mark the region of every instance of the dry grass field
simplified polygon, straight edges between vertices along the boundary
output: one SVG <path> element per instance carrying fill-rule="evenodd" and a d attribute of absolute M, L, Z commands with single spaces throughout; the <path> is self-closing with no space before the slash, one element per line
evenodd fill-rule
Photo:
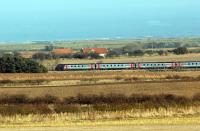
<path fill-rule="evenodd" d="M 172 94 L 185 96 L 189 97 L 197 93 L 200 93 L 200 89 L 199 84 L 200 86 L 200 81 L 195 81 L 191 82 L 141 82 L 137 83 L 119 84 L 109 84 L 101 85 L 103 84 L 98 85 L 92 84 L 94 85 L 72 86 L 66 86 L 58 87 L 60 86 L 54 87 L 29 87 L 25 88 L 17 87 L 10 88 L 8 87 L 0 88 L 0 94 L 16 95 L 17 94 L 24 94 L 28 96 L 33 97 L 43 96 L 47 94 L 59 97 L 65 97 L 76 96 L 79 94 L 87 95 L 92 94 L 98 95 L 103 94 L 111 94 L 109 93 L 118 94 L 123 94 L 128 96 L 134 94 Z"/>
<path fill-rule="evenodd" d="M 45 74 L 0 74 L 0 92 L 1 96 L 6 95 L 26 95 L 27 97 L 34 98 L 50 95 L 54 96 L 60 99 L 71 97 L 75 97 L 80 94 L 87 96 L 90 95 L 97 95 L 122 94 L 125 96 L 130 96 L 133 94 L 156 95 L 172 94 L 178 96 L 183 96 L 186 98 L 191 98 L 200 92 L 200 79 L 199 81 L 200 71 L 164 71 L 160 72 L 142 71 L 91 71 L 87 72 L 83 71 L 77 72 L 52 72 Z M 57 109 L 57 105 L 50 104 L 44 105 L 21 105 L 21 108 L 30 110 L 29 107 L 35 107 L 32 109 L 47 109 L 54 113 L 44 114 L 10 115 L 6 116 L 0 115 L 0 128 L 11 127 L 16 128 L 21 127 L 32 127 L 29 129 L 34 129 L 34 127 L 53 127 L 57 126 L 64 127 L 59 129 L 66 129 L 77 130 L 92 126 L 93 130 L 98 130 L 98 127 L 104 127 L 109 126 L 111 131 L 117 129 L 113 126 L 123 126 L 122 130 L 138 129 L 133 127 L 133 125 L 138 126 L 143 126 L 147 125 L 152 126 L 156 126 L 151 130 L 159 128 L 160 130 L 164 129 L 159 125 L 167 125 L 171 126 L 174 125 L 173 129 L 178 129 L 177 126 L 182 125 L 186 125 L 190 129 L 200 129 L 190 126 L 193 125 L 199 125 L 200 120 L 199 115 L 199 103 L 192 105 L 191 104 L 183 106 L 175 105 L 169 105 L 165 107 L 159 107 L 145 108 L 140 104 L 138 109 L 134 106 L 127 110 L 105 111 L 96 110 L 89 105 L 80 105 L 80 109 L 88 109 L 84 112 L 69 113 L 55 113 L 54 110 Z M 28 82 L 35 81 L 40 81 L 41 79 L 42 83 L 33 84 Z M 63 107 L 59 107 L 63 110 L 71 107 L 67 105 Z M 74 86 L 68 83 L 72 81 L 80 81 L 74 83 Z M 1 105 L 0 110 L 5 109 L 5 105 Z M 21 110 L 18 108 L 14 106 L 16 110 Z M 100 78 L 104 81 L 99 82 Z M 7 108 L 12 111 L 13 108 Z M 14 83 L 21 81 L 21 83 Z M 10 81 L 13 84 L 9 84 Z"/>
<path fill-rule="evenodd" d="M 84 71 L 79 72 L 52 72 L 45 74 L 0 74 L 0 82 L 6 82 L 6 84 L 2 83 L 0 85 L 0 93 L 3 94 L 24 94 L 32 97 L 37 96 L 43 96 L 46 94 L 62 97 L 75 96 L 78 94 L 85 94 L 83 95 L 92 94 L 109 94 L 111 93 L 129 95 L 134 94 L 170 94 L 191 96 L 196 93 L 200 93 L 200 80 L 199 82 L 200 71 L 183 71 L 179 72 L 171 71 L 161 72 L 139 71 L 90 71 L 88 72 Z M 29 84 L 30 81 L 37 81 L 39 80 L 43 81 L 41 83 Z M 9 82 L 17 82 L 20 81 L 23 83 L 17 83 L 9 84 Z M 170 80 L 164 80 L 168 78 L 169 76 Z M 183 80 L 178 80 L 183 78 Z M 189 80 L 194 79 L 196 80 Z"/>
<path fill-rule="evenodd" d="M 177 76 L 177 75 L 181 77 L 199 77 L 200 75 L 200 71 L 178 71 L 180 72 L 174 71 L 154 71 L 156 72 L 148 71 L 137 71 L 126 70 L 122 71 L 78 71 L 72 72 L 74 71 L 58 72 L 53 72 L 40 74 L 28 73 L 24 74 L 24 73 L 19 74 L 15 73 L 11 74 L 1 74 L 0 72 L 0 80 L 20 81 L 31 80 L 83 80 L 90 79 L 88 80 L 101 79 L 107 79 L 134 78 L 138 78 L 143 79 L 147 78 L 152 79 L 160 79 L 165 78 L 168 76 Z"/>

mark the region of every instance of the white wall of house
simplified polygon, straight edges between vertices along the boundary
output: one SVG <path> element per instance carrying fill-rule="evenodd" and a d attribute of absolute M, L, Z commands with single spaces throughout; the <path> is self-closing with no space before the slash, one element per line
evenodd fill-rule
<path fill-rule="evenodd" d="M 99 54 L 99 56 L 104 57 L 106 57 L 106 54 Z"/>

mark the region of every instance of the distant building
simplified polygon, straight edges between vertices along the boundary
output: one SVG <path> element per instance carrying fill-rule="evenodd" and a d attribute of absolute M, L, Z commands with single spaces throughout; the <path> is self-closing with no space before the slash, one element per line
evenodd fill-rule
<path fill-rule="evenodd" d="M 99 54 L 99 56 L 105 57 L 108 53 L 109 52 L 108 49 L 104 48 L 83 48 L 82 51 L 84 54 L 88 54 L 92 52 Z"/>
<path fill-rule="evenodd" d="M 68 48 L 64 48 L 62 49 L 53 49 L 51 53 L 55 55 L 68 55 L 76 53 L 76 51 L 72 49 Z"/>

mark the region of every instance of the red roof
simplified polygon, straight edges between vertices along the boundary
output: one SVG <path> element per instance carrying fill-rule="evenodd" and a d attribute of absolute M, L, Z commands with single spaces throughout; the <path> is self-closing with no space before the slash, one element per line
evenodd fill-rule
<path fill-rule="evenodd" d="M 84 54 L 87 54 L 91 52 L 94 52 L 98 54 L 107 54 L 108 53 L 108 49 L 104 48 L 83 48 L 82 50 Z"/>
<path fill-rule="evenodd" d="M 72 49 L 68 48 L 63 48 L 65 49 L 54 49 L 52 52 L 53 54 L 58 55 L 66 55 L 75 53 L 76 52 Z"/>

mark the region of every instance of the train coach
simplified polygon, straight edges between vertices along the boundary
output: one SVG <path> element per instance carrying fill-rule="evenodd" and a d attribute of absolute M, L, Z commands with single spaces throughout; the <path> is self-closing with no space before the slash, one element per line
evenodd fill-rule
<path fill-rule="evenodd" d="M 58 64 L 56 67 L 56 71 L 70 71 L 87 70 L 150 70 L 157 69 L 155 70 L 168 69 L 189 69 L 200 68 L 200 62 L 188 61 L 186 62 L 146 62 L 128 63 L 99 63 L 81 64 Z"/>

